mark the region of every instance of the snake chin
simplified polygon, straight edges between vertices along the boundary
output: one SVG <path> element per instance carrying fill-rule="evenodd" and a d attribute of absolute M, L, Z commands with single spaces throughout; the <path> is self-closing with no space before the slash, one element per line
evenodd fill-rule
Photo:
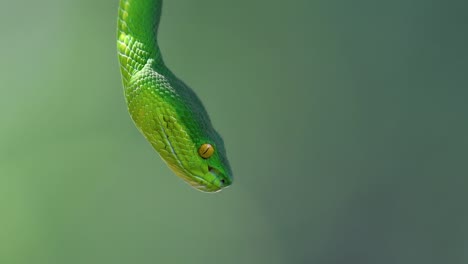
<path fill-rule="evenodd" d="M 222 190 L 222 188 L 217 186 L 211 182 L 208 181 L 199 176 L 193 176 L 193 179 L 195 180 L 189 180 L 188 183 L 193 187 L 203 192 L 212 193 L 218 192 Z"/>
<path fill-rule="evenodd" d="M 214 193 L 218 192 L 227 187 L 231 184 L 231 181 L 226 177 L 219 171 L 213 167 L 209 166 L 208 168 L 208 172 L 203 176 L 194 175 L 189 178 L 185 177 L 188 183 L 193 187 L 203 192 Z M 206 179 L 213 179 L 210 181 Z"/>

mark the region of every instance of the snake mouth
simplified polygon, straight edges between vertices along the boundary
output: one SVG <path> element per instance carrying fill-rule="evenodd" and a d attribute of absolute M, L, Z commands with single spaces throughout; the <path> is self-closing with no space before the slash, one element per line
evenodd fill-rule
<path fill-rule="evenodd" d="M 192 180 L 189 181 L 189 184 L 195 188 L 201 191 L 206 192 L 212 193 L 215 192 L 219 192 L 222 188 L 213 183 L 206 180 L 199 176 L 194 175 Z"/>
<path fill-rule="evenodd" d="M 227 187 L 230 185 L 230 181 L 225 178 L 223 173 L 216 169 L 208 165 L 208 171 L 203 178 L 203 176 L 196 175 L 192 175 L 191 179 L 188 180 L 189 184 L 200 191 L 212 193 L 221 191 L 222 189 Z M 207 180 L 209 178 L 213 179 L 211 181 Z"/>

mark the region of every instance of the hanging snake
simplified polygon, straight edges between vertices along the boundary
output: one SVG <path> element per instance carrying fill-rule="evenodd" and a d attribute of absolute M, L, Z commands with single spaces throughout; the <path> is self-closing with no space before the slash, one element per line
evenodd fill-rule
<path fill-rule="evenodd" d="M 139 130 L 175 174 L 197 189 L 206 192 L 216 192 L 232 184 L 232 172 L 227 158 L 223 140 L 219 134 L 213 127 L 207 112 L 198 96 L 166 66 L 163 60 L 157 39 L 158 28 L 161 15 L 162 0 L 120 0 L 118 18 L 117 47 L 125 98 L 130 116 Z"/>

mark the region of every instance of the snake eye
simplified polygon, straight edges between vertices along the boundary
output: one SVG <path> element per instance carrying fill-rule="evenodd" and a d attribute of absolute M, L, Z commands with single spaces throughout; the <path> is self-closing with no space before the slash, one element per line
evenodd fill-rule
<path fill-rule="evenodd" d="M 199 148 L 198 152 L 201 157 L 206 159 L 212 156 L 214 152 L 214 147 L 212 145 L 208 144 L 204 144 Z"/>

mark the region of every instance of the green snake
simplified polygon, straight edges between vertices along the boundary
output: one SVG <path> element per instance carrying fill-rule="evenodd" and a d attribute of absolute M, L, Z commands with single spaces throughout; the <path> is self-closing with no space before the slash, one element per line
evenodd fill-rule
<path fill-rule="evenodd" d="M 223 140 L 214 128 L 206 111 L 197 95 L 165 65 L 158 44 L 157 37 L 158 27 L 161 15 L 162 0 L 120 0 L 118 20 L 117 45 L 120 68 L 126 101 L 129 113 L 136 126 L 170 168 L 180 177 L 197 189 L 206 192 L 215 192 L 232 184 L 232 172 L 227 158 Z"/>

